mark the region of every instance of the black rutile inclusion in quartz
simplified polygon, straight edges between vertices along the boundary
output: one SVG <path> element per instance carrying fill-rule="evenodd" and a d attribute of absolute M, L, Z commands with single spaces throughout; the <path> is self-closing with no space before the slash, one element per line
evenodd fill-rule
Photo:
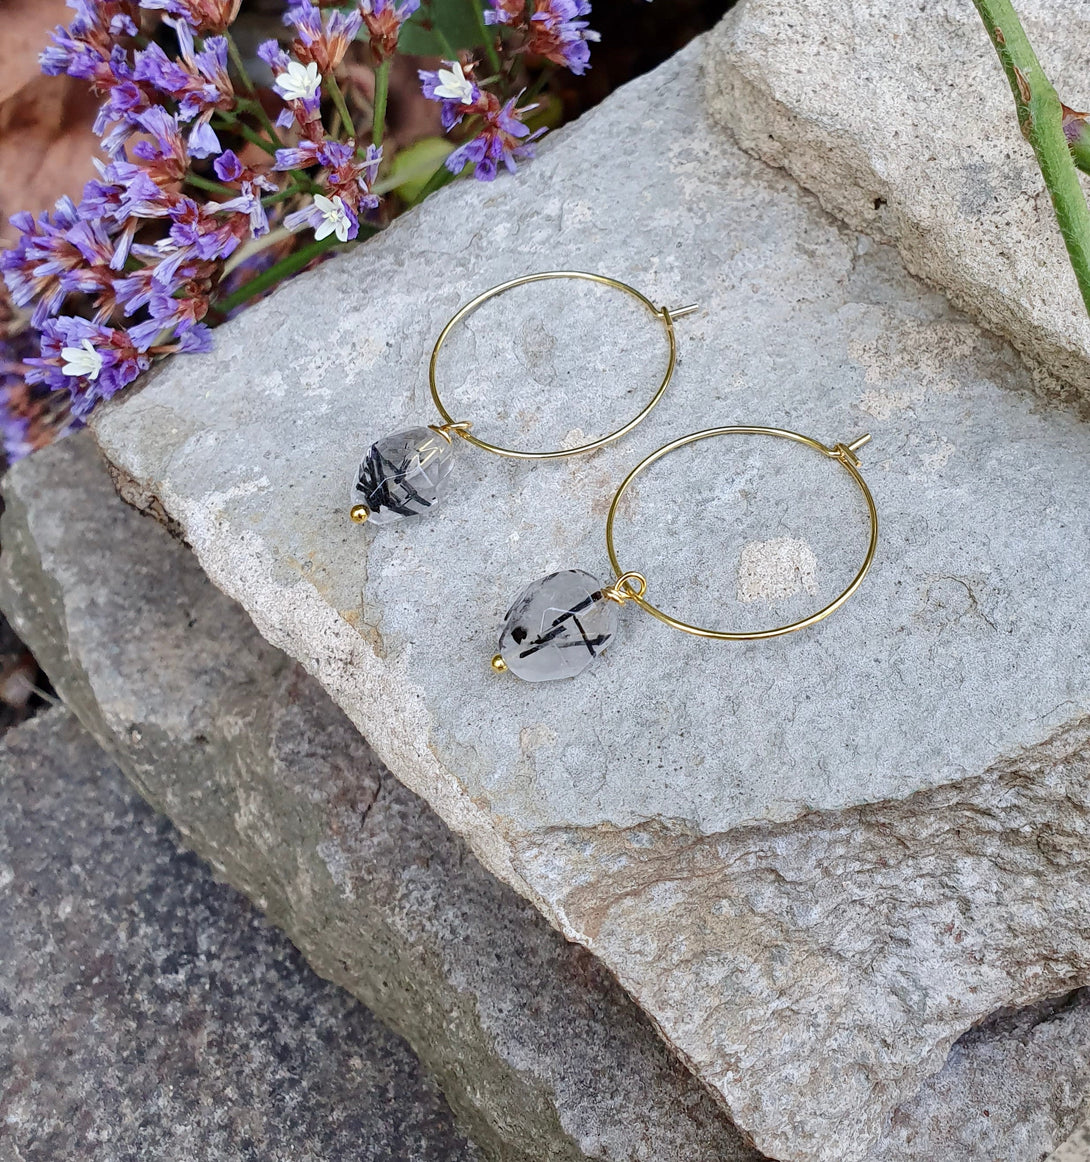
<path fill-rule="evenodd" d="M 564 570 L 549 575 L 528 585 L 516 598 L 508 612 L 499 642 L 499 654 L 509 671 L 525 681 L 545 681 L 573 677 L 587 668 L 611 640 L 617 629 L 619 604 L 603 595 L 601 583 L 589 573 L 579 570 Z"/>
<path fill-rule="evenodd" d="M 426 427 L 417 427 L 393 434 L 374 443 L 361 463 L 353 491 L 353 505 L 364 503 L 369 511 L 369 522 L 381 525 L 426 512 L 437 504 L 445 494 L 454 456 L 452 444 L 444 435 Z"/>

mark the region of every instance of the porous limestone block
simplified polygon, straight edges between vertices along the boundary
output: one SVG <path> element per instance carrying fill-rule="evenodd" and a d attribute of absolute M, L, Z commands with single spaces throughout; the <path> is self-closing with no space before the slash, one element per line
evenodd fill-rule
<path fill-rule="evenodd" d="M 1009 339 L 1030 358 L 1039 386 L 1049 394 L 1090 400 L 1090 325 L 1039 168 L 1018 127 L 1011 91 L 980 17 L 969 0 L 929 0 L 925 3 L 869 0 L 742 0 L 710 35 L 707 62 L 708 110 L 748 152 L 791 173 L 826 209 L 854 227 L 897 245 L 909 269 L 945 289 L 955 304 Z M 1079 110 L 1090 106 L 1090 1 L 1018 0 L 1016 8 L 1046 72 L 1066 103 Z"/>
<path fill-rule="evenodd" d="M 489 868 L 605 963 L 761 1150 L 779 1159 L 854 1162 L 874 1147 L 891 1112 L 940 1069 L 955 1039 L 990 1012 L 1055 996 L 1090 980 L 1084 833 L 1090 819 L 1088 627 L 1082 566 L 1090 549 L 1090 440 L 1075 414 L 1043 406 L 1018 355 L 909 276 L 894 251 L 841 228 L 787 177 L 743 153 L 704 111 L 699 42 L 567 128 L 515 177 L 452 186 L 364 246 L 294 281 L 219 331 L 214 353 L 167 364 L 95 419 L 95 432 L 133 500 L 169 513 L 215 584 L 243 604 L 264 636 L 314 673 L 398 777 L 425 798 Z M 727 422 L 780 425 L 833 442 L 873 434 L 861 456 L 883 523 L 877 561 L 862 588 L 836 615 L 801 634 L 731 645 L 681 635 L 629 606 L 607 654 L 577 680 L 529 685 L 489 668 L 506 606 L 523 585 L 558 568 L 607 573 L 603 523 L 614 488 L 640 457 L 678 435 Z M 659 406 L 634 433 L 590 456 L 526 464 L 458 446 L 450 496 L 429 517 L 372 530 L 349 522 L 345 494 L 368 443 L 386 433 L 433 420 L 425 372 L 435 334 L 461 303 L 502 279 L 548 268 L 600 270 L 637 286 L 659 304 L 702 306 L 677 324 L 681 363 Z M 650 599 L 694 621 L 726 627 L 770 625 L 812 610 L 849 580 L 865 548 L 866 513 L 846 474 L 813 452 L 765 438 L 693 444 L 642 475 L 617 520 L 620 561 L 648 576 Z M 661 325 L 638 305 L 587 287 L 552 283 L 496 298 L 451 339 L 439 369 L 446 407 L 484 438 L 535 448 L 581 443 L 639 411 L 666 362 Z"/>

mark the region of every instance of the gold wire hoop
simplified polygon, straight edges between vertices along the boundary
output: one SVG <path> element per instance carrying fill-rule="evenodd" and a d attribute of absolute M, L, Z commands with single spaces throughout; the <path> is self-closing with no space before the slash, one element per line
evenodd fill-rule
<path fill-rule="evenodd" d="M 695 304 L 672 310 L 657 307 L 637 289 L 610 277 L 579 271 L 552 271 L 521 276 L 498 285 L 484 292 L 463 306 L 444 326 L 435 343 L 429 365 L 429 382 L 432 399 L 445 425 L 457 430 L 457 434 L 469 443 L 485 451 L 512 458 L 536 460 L 569 457 L 592 451 L 621 437 L 636 427 L 658 403 L 671 379 L 676 366 L 677 352 L 673 320 L 698 309 Z M 577 279 L 599 284 L 625 292 L 642 304 L 658 319 L 664 323 L 669 347 L 668 364 L 664 378 L 647 405 L 625 425 L 601 438 L 570 449 L 543 451 L 524 451 L 495 445 L 471 434 L 465 426 L 466 421 L 456 421 L 443 404 L 439 394 L 436 376 L 438 358 L 443 345 L 454 327 L 490 299 L 517 287 L 540 281 L 553 279 Z"/>
<path fill-rule="evenodd" d="M 719 631 L 693 625 L 678 619 L 658 608 L 646 599 L 642 589 L 638 594 L 626 588 L 625 596 L 654 617 L 675 629 L 701 637 L 727 641 L 758 640 L 771 638 L 800 630 L 823 620 L 845 603 L 861 584 L 874 559 L 878 537 L 878 516 L 872 495 L 860 472 L 856 450 L 869 441 L 870 435 L 865 435 L 847 445 L 839 443 L 830 448 L 812 438 L 784 429 L 748 426 L 726 426 L 702 431 L 677 439 L 653 452 L 630 471 L 616 492 L 608 513 L 606 525 L 606 542 L 609 558 L 617 580 L 612 588 L 617 588 L 623 578 L 634 576 L 621 568 L 615 549 L 613 535 L 614 520 L 623 495 L 639 474 L 658 460 L 681 447 L 701 440 L 724 435 L 762 435 L 787 439 L 805 445 L 840 463 L 860 489 L 866 501 L 870 520 L 870 539 L 863 564 L 846 589 L 831 602 L 806 618 L 779 627 L 749 632 Z"/>

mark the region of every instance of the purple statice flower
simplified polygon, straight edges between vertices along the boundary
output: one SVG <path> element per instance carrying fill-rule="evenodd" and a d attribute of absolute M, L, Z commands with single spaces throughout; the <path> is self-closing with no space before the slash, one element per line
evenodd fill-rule
<path fill-rule="evenodd" d="M 241 0 L 140 0 L 141 8 L 164 11 L 174 18 L 183 20 L 196 32 L 203 35 L 224 33 L 237 16 Z"/>
<path fill-rule="evenodd" d="M 303 140 L 297 147 L 278 150 L 273 169 L 280 171 L 302 169 L 318 164 L 324 167 L 325 172 L 318 179 L 330 196 L 323 198 L 323 202 L 340 202 L 355 218 L 361 210 L 370 210 L 378 207 L 380 198 L 371 191 L 382 159 L 382 148 L 369 144 L 362 160 L 358 155 L 354 141 L 342 142 L 326 139 L 316 142 Z M 313 206 L 285 218 L 306 225 L 316 225 L 317 220 L 311 222 L 308 216 L 315 213 Z M 338 228 L 336 232 L 339 238 L 344 231 Z M 350 237 L 357 236 L 354 225 Z"/>
<path fill-rule="evenodd" d="M 153 265 L 145 265 L 114 280 L 114 288 L 115 298 L 126 315 L 132 315 L 149 304 L 152 296 L 158 289 L 156 278 L 157 267 Z M 152 257 L 158 257 L 158 253 L 151 247 Z"/>
<path fill-rule="evenodd" d="M 234 102 L 234 92 L 227 65 L 228 50 L 226 37 L 207 36 L 200 51 L 196 49 L 192 30 L 186 21 L 168 19 L 164 22 L 175 29 L 181 54 L 181 61 L 172 59 L 155 43 L 136 56 L 134 71 L 135 80 L 146 82 L 177 100 L 178 119 L 185 123 L 197 120 L 188 140 L 190 156 L 201 158 L 219 152 L 221 147 L 209 121 L 214 111 L 231 108 Z"/>
<path fill-rule="evenodd" d="M 0 251 L 0 268 L 13 302 L 21 308 L 36 302 L 31 322 L 35 328 L 40 328 L 49 317 L 59 311 L 69 291 L 67 276 L 85 263 L 80 252 L 68 239 L 68 232 L 79 220 L 78 211 L 70 198 L 62 197 L 56 204 L 53 213 L 44 212 L 36 218 L 26 210 L 13 214 L 9 222 L 20 232 L 16 246 Z"/>
<path fill-rule="evenodd" d="M 273 171 L 283 172 L 304 169 L 318 164 L 329 165 L 328 140 L 315 141 L 304 139 L 294 147 L 277 149 L 274 160 Z"/>
<path fill-rule="evenodd" d="M 137 347 L 145 343 L 151 353 L 157 355 L 177 353 L 208 353 L 212 348 L 212 338 L 210 329 L 204 323 L 183 321 L 173 333 L 171 321 L 153 318 L 129 328 L 129 334 Z"/>
<path fill-rule="evenodd" d="M 193 260 L 213 261 L 227 258 L 239 245 L 247 229 L 237 213 L 224 219 L 213 212 L 222 207 L 214 202 L 210 208 L 201 207 L 192 198 L 180 197 L 170 211 L 171 224 L 167 237 L 156 244 L 161 254 L 168 256 L 160 263 L 158 281 L 170 284 L 181 264 Z"/>
<path fill-rule="evenodd" d="M 213 163 L 213 169 L 218 179 L 224 183 L 231 183 L 241 180 L 248 171 L 236 154 L 233 150 L 225 150 Z"/>
<path fill-rule="evenodd" d="M 416 12 L 421 0 L 359 0 L 359 10 L 368 31 L 371 51 L 377 62 L 382 63 L 396 52 L 402 25 Z"/>
<path fill-rule="evenodd" d="M 129 327 L 129 333 L 136 347 L 150 348 L 172 334 L 179 338 L 197 326 L 205 327 L 200 321 L 207 311 L 208 303 L 206 297 L 201 295 L 172 294 L 160 289 L 154 289 L 148 304 L 149 319 Z"/>
<path fill-rule="evenodd" d="M 117 272 L 125 266 L 136 232 L 150 219 L 167 217 L 178 196 L 157 184 L 144 167 L 125 161 L 117 161 L 104 165 L 96 159 L 102 181 L 92 180 L 85 185 L 79 209 L 80 217 L 88 220 L 103 219 L 119 231 L 114 240 L 115 250 L 110 266 Z"/>
<path fill-rule="evenodd" d="M 443 61 L 437 71 L 418 70 L 423 96 L 428 99 L 441 102 L 441 123 L 444 130 L 448 131 L 461 121 L 468 112 L 474 111 L 474 107 L 480 99 L 480 90 L 470 77 L 466 75 L 459 61 Z"/>
<path fill-rule="evenodd" d="M 57 26 L 52 35 L 52 42 L 40 55 L 41 70 L 48 75 L 68 74 L 91 82 L 97 95 L 102 96 L 117 81 L 113 69 L 115 41 L 121 37 L 137 35 L 136 6 L 126 0 L 66 0 L 75 15 L 68 27 Z"/>
<path fill-rule="evenodd" d="M 275 191 L 279 188 L 269 177 L 243 164 L 233 150 L 227 150 L 217 158 L 213 164 L 214 171 L 221 182 L 236 185 L 239 190 L 239 196 L 224 202 L 207 206 L 207 210 L 229 211 L 248 215 L 252 237 L 258 237 L 269 231 L 268 219 L 261 201 L 261 193 Z"/>
<path fill-rule="evenodd" d="M 201 159 L 217 154 L 222 150 L 222 146 L 217 135 L 207 120 L 203 119 L 196 123 L 190 132 L 187 142 L 187 147 L 190 157 Z"/>
<path fill-rule="evenodd" d="M 358 217 L 338 194 L 330 198 L 317 193 L 309 205 L 284 217 L 284 224 L 289 230 L 297 231 L 307 227 L 314 229 L 316 241 L 320 241 L 334 234 L 339 242 L 347 242 L 358 235 Z"/>
<path fill-rule="evenodd" d="M 484 13 L 484 20 L 487 25 L 518 25 L 524 23 L 526 18 L 526 5 L 525 0 L 488 0 L 489 6 Z"/>
<path fill-rule="evenodd" d="M 366 148 L 362 177 L 366 184 L 368 191 L 377 179 L 383 155 L 382 147 L 370 144 Z"/>
<path fill-rule="evenodd" d="M 101 139 L 103 151 L 110 157 L 117 157 L 137 126 L 137 118 L 155 103 L 149 88 L 134 78 L 133 71 L 122 49 L 117 48 L 112 66 L 113 74 L 116 80 L 109 89 L 94 121 L 94 131 Z"/>
<path fill-rule="evenodd" d="M 139 140 L 132 148 L 133 155 L 145 163 L 142 168 L 155 183 L 169 183 L 181 181 L 187 172 L 189 161 L 188 151 L 181 135 L 178 119 L 161 106 L 153 106 L 136 117 L 136 123 L 150 136 L 152 140 Z"/>
<path fill-rule="evenodd" d="M 25 358 L 37 349 L 37 333 L 29 329 L 0 338 L 0 437 L 4 458 L 11 463 L 46 445 L 73 426 L 68 415 L 67 395 L 57 396 L 42 389 L 30 387 L 25 380 Z"/>
<path fill-rule="evenodd" d="M 276 39 L 270 39 L 261 43 L 256 50 L 257 56 L 268 65 L 275 77 L 288 69 L 291 59 L 287 53 Z"/>
<path fill-rule="evenodd" d="M 324 22 L 321 11 L 311 0 L 293 0 L 284 15 L 284 23 L 292 27 L 296 34 L 291 48 L 297 60 L 305 65 L 313 63 L 322 75 L 330 75 L 343 58 L 348 46 L 356 36 L 363 19 L 359 11 L 345 13 L 334 9 L 328 13 Z"/>
<path fill-rule="evenodd" d="M 269 225 L 267 215 L 261 201 L 261 189 L 277 188 L 270 183 L 258 185 L 257 181 L 244 180 L 240 184 L 240 192 L 237 197 L 220 203 L 211 204 L 205 209 L 223 212 L 228 211 L 247 215 L 252 237 L 259 237 L 269 232 Z"/>
<path fill-rule="evenodd" d="M 532 143 L 546 131 L 542 128 L 533 133 L 519 120 L 520 116 L 534 109 L 535 105 L 516 108 L 517 96 L 500 107 L 497 100 L 489 94 L 494 107 L 485 113 L 485 126 L 476 137 L 454 150 L 446 160 L 446 167 L 457 175 L 469 162 L 475 166 L 474 175 L 477 180 L 488 181 L 495 180 L 501 161 L 510 173 L 515 171 L 517 159 L 532 158 L 534 154 Z"/>
<path fill-rule="evenodd" d="M 32 418 L 24 405 L 25 393 L 19 390 L 18 383 L 8 383 L 9 377 L 3 374 L 4 361 L 2 354 L 3 343 L 0 343 L 0 443 L 5 461 L 10 464 L 26 457 L 38 448 L 32 429 Z"/>
<path fill-rule="evenodd" d="M 204 323 L 196 323 L 179 331 L 174 344 L 166 348 L 162 353 L 206 354 L 212 350 L 213 342 L 211 331 Z"/>
<path fill-rule="evenodd" d="M 151 359 L 146 346 L 138 345 L 127 330 L 112 328 L 70 315 L 45 321 L 41 331 L 41 355 L 27 359 L 27 384 L 43 384 L 54 390 L 68 390 L 72 397 L 72 414 L 83 419 L 98 400 L 109 398 L 150 366 Z"/>
<path fill-rule="evenodd" d="M 538 54 L 555 63 L 566 67 L 576 75 L 582 75 L 589 66 L 590 51 L 587 43 L 599 40 L 599 34 L 589 28 L 583 17 L 590 13 L 591 5 L 588 0 L 535 0 L 535 10 L 530 19 L 530 34 L 526 46 L 528 51 Z"/>

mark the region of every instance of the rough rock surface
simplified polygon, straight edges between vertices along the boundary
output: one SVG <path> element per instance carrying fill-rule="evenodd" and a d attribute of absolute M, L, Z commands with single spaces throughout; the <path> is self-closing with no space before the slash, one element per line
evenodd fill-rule
<path fill-rule="evenodd" d="M 957 1041 L 941 1073 L 929 1081 L 920 1093 L 894 1113 L 884 1139 L 868 1162 L 905 1162 L 909 1159 L 949 1162 L 1039 1162 L 1064 1140 L 1065 1131 L 1087 1116 L 1090 1093 L 1090 992 L 1082 990 L 1061 1000 L 995 1016 Z"/>
<path fill-rule="evenodd" d="M 1090 1124 L 1083 1123 L 1053 1154 L 1048 1156 L 1047 1162 L 1086 1162 L 1090 1157 Z"/>
<path fill-rule="evenodd" d="M 186 1162 L 190 1160 L 294 1162 L 469 1162 L 480 1154 L 457 1135 L 450 1112 L 408 1048 L 343 991 L 315 978 L 283 935 L 270 928 L 232 888 L 216 882 L 195 857 L 176 848 L 172 829 L 135 796 L 101 749 L 66 710 L 56 709 L 10 732 L 0 744 L 0 1060 L 0 1156 L 12 1162 L 118 1162 Z"/>
<path fill-rule="evenodd" d="M 750 1157 L 698 1087 L 672 1066 L 648 1028 L 590 957 L 562 941 L 526 903 L 484 871 L 423 802 L 375 764 L 318 684 L 263 645 L 243 612 L 210 586 L 190 552 L 119 502 L 88 436 L 78 436 L 19 465 L 7 480 L 0 596 L 49 661 L 54 680 L 157 803 L 165 800 L 194 844 L 211 854 L 234 881 L 254 891 L 254 869 L 280 868 L 276 891 L 263 899 L 314 960 L 339 963 L 342 980 L 419 1041 L 475 1124 L 489 1122 L 488 1141 L 506 1141 L 509 1158 L 532 1140 L 540 1157 L 569 1157 L 567 1126 L 589 1158 L 719 1161 Z M 958 1040 L 942 1071 L 898 1110 L 869 1162 L 1037 1162 L 1075 1123 L 1090 1087 L 1090 995 L 1082 991 L 1061 1002 L 997 1016 Z M 352 811 L 347 778 L 380 784 L 370 810 Z M 246 817 L 263 819 L 263 827 L 241 826 L 239 787 L 245 788 Z M 316 912 L 337 922 L 315 925 L 304 913 Z M 117 627 L 125 628 L 126 649 L 117 654 Z M 419 1019 L 435 1008 L 448 1020 Z M 178 786 L 201 789 L 201 794 L 177 795 Z M 471 1061 L 472 1077 L 452 1063 Z"/>
<path fill-rule="evenodd" d="M 0 527 L 0 601 L 42 662 L 60 694 L 154 805 L 170 816 L 191 845 L 283 928 L 321 974 L 343 984 L 410 1042 L 438 1081 L 471 1138 L 509 1162 L 598 1159 L 614 1162 L 749 1162 L 756 1158 L 706 1090 L 675 1060 L 634 1004 L 581 946 L 567 943 L 525 901 L 486 872 L 432 811 L 379 764 L 364 740 L 303 668 L 263 641 L 243 611 L 210 584 L 191 553 L 155 523 L 119 501 L 90 434 L 80 434 L 18 464 L 5 481 L 5 511 Z"/>
<path fill-rule="evenodd" d="M 1075 415 L 1043 406 L 1016 354 L 908 277 L 894 251 L 841 229 L 786 177 L 744 154 L 703 114 L 697 43 L 591 112 L 514 179 L 451 187 L 368 245 L 291 284 L 219 332 L 215 354 L 172 363 L 96 421 L 96 435 L 138 499 L 154 500 L 178 522 L 212 580 L 246 607 L 263 635 L 301 661 L 335 697 L 395 774 L 430 802 L 488 866 L 604 961 L 763 1151 L 779 1158 L 852 1161 L 873 1147 L 889 1114 L 939 1070 L 957 1036 L 992 1011 L 1058 994 L 1090 980 L 1085 833 L 1090 817 L 1088 645 L 1081 566 L 1090 548 L 1090 445 Z M 508 599 L 526 582 L 555 568 L 606 569 L 602 523 L 614 486 L 643 453 L 686 431 L 726 421 L 779 424 L 833 441 L 872 431 L 863 459 L 884 522 L 879 558 L 863 589 L 836 615 L 804 634 L 734 646 L 695 640 L 628 609 L 619 639 L 594 670 L 571 683 L 532 687 L 495 675 L 487 665 Z M 431 418 L 425 371 L 434 334 L 459 303 L 501 279 L 539 268 L 590 268 L 625 278 L 669 306 L 698 300 L 704 311 L 678 322 L 682 364 L 660 407 L 634 434 L 590 457 L 527 466 L 459 447 L 458 493 L 433 517 L 371 532 L 346 520 L 347 486 L 368 439 Z M 695 445 L 643 476 L 617 527 L 622 562 L 649 575 L 654 598 L 692 618 L 748 626 L 797 615 L 837 592 L 861 555 L 866 521 L 845 474 L 812 453 L 756 440 Z M 663 339 L 648 316 L 575 287 L 514 294 L 473 318 L 439 368 L 447 401 L 483 435 L 540 446 L 579 439 L 630 414 L 654 381 Z M 780 539 L 806 543 L 819 565 L 811 585 L 735 583 L 743 547 Z"/>
<path fill-rule="evenodd" d="M 1090 326 L 1036 160 L 1018 128 L 1009 87 L 978 14 L 967 0 L 787 0 L 742 0 L 711 35 L 707 69 L 709 109 L 750 153 L 789 171 L 833 213 L 855 227 L 898 246 L 909 269 L 944 288 L 955 303 L 1007 337 L 1049 373 L 1040 380 L 1049 392 L 1077 393 L 1084 405 L 1090 400 Z M 1080 110 L 1090 106 L 1090 1 L 1022 0 L 1015 5 L 1048 76 L 1068 105 Z"/>

